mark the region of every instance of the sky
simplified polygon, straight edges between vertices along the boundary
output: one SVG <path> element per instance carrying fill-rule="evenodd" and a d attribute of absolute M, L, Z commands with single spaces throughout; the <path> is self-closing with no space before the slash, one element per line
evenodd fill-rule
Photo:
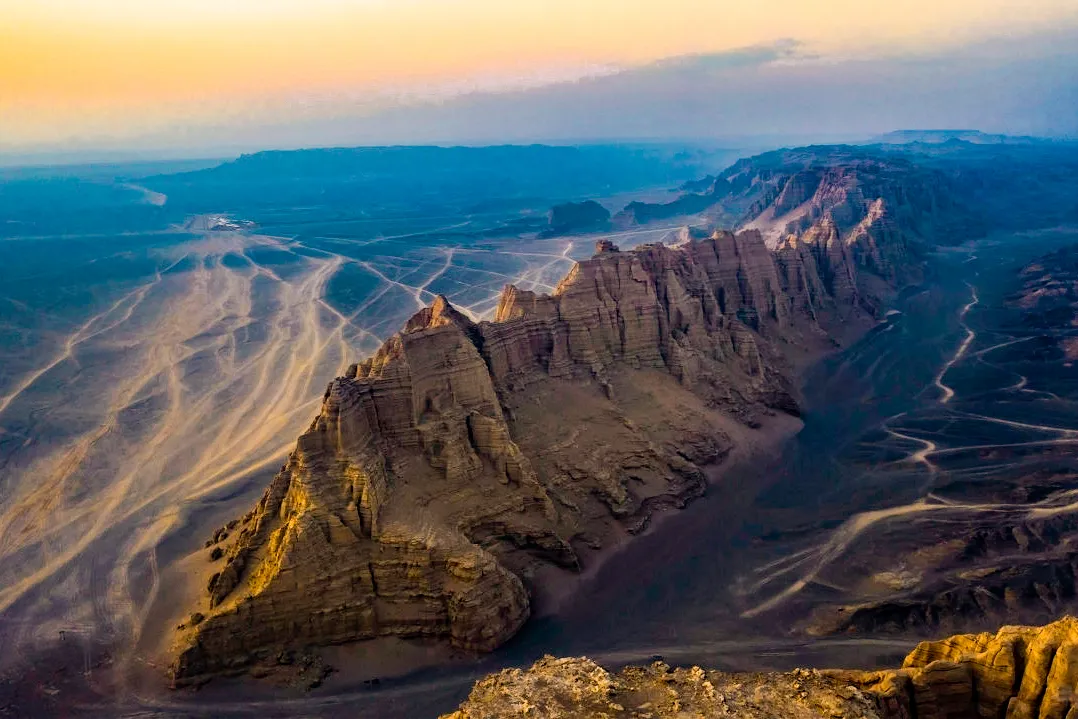
<path fill-rule="evenodd" d="M 880 132 L 915 123 L 1041 134 L 1078 134 L 1078 0 L 739 0 L 197 0 L 0 0 L 0 152 L 174 148 L 190 154 L 213 149 L 422 142 L 474 142 L 728 136 L 758 133 L 819 135 Z"/>

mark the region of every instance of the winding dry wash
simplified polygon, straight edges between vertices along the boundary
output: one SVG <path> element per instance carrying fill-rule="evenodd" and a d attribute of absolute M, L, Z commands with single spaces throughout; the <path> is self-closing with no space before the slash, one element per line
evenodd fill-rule
<path fill-rule="evenodd" d="M 206 217 L 188 223 L 194 238 L 156 251 L 158 271 L 70 330 L 55 354 L 21 377 L 0 399 L 0 423 L 9 451 L 0 468 L 0 644 L 20 651 L 6 652 L 0 662 L 15 662 L 22 653 L 62 640 L 121 647 L 135 647 L 159 589 L 158 549 L 168 538 L 225 498 L 260 488 L 266 472 L 277 468 L 315 412 L 327 382 L 381 344 L 375 327 L 394 326 L 440 293 L 470 298 L 465 310 L 477 316 L 491 312 L 503 283 L 547 290 L 571 266 L 574 242 L 558 241 L 512 253 L 513 266 L 489 252 L 470 250 L 467 272 L 459 278 L 455 248 L 429 248 L 417 257 L 377 255 L 363 261 L 280 238 L 235 231 L 214 231 Z M 342 311 L 327 299 L 327 285 L 346 263 L 361 268 L 376 281 L 362 301 Z M 258 258 L 272 252 L 273 264 Z"/>
<path fill-rule="evenodd" d="M 1004 264 L 996 254 L 983 259 L 974 254 L 958 266 L 973 273 L 962 280 L 970 298 L 955 311 L 959 342 L 941 360 L 924 397 L 909 409 L 884 419 L 879 425 L 882 439 L 861 438 L 858 443 L 869 458 L 866 469 L 879 477 L 894 474 L 892 494 L 914 498 L 897 504 L 876 500 L 876 507 L 853 512 L 831 530 L 817 532 L 819 539 L 780 558 L 760 564 L 738 581 L 736 593 L 747 606 L 739 615 L 746 620 L 775 610 L 812 588 L 844 595 L 854 608 L 866 597 L 879 597 L 884 585 L 898 603 L 934 570 L 924 558 L 932 550 L 915 548 L 927 538 L 939 536 L 940 545 L 948 546 L 947 526 L 976 526 L 1026 527 L 1040 520 L 1076 511 L 1075 490 L 1047 491 L 1026 501 L 1006 501 L 1003 496 L 1007 482 L 1022 482 L 1023 473 L 1035 477 L 1046 468 L 1054 450 L 1078 446 L 1078 426 L 1068 424 L 1069 408 L 1057 394 L 1030 387 L 1031 380 L 1014 360 L 994 359 L 1006 352 L 1020 352 L 1042 336 L 1034 329 L 1017 326 L 1008 329 L 992 326 L 991 320 L 976 321 L 983 295 L 976 263 L 981 258 L 987 268 L 1015 272 L 1013 260 Z M 977 488 L 993 479 L 999 480 L 999 500 L 979 501 Z M 888 333 L 905 319 L 897 311 L 886 319 Z M 887 551 L 873 556 L 873 545 L 887 541 Z M 866 579 L 858 579 L 858 572 L 876 571 Z M 965 378 L 960 382 L 951 379 L 960 369 Z M 1006 298 L 996 295 L 993 302 L 999 306 Z M 985 524 L 984 517 L 993 515 L 998 518 Z"/>
<path fill-rule="evenodd" d="M 8 459 L 3 469 L 4 511 L 0 525 L 0 611 L 5 612 L 0 628 L 7 646 L 40 643 L 61 633 L 138 637 L 143 611 L 158 591 L 155 580 L 141 593 L 133 588 L 134 575 L 148 571 L 156 577 L 155 547 L 201 499 L 227 490 L 254 471 L 277 463 L 287 450 L 286 438 L 307 421 L 325 378 L 343 367 L 358 348 L 346 321 L 327 309 L 321 294 L 341 260 L 304 258 L 300 270 L 286 280 L 245 255 L 251 246 L 282 244 L 273 239 L 209 232 L 179 247 L 152 279 L 84 323 L 65 343 L 63 352 L 28 377 L 3 400 L 4 414 L 28 416 L 24 449 Z M 74 415 L 72 433 L 61 442 L 43 443 L 35 438 L 35 424 L 52 415 Z M 60 383 L 70 394 L 60 406 L 43 405 L 34 394 L 35 387 Z M 82 368 L 107 373 L 107 377 L 80 377 Z"/>
<path fill-rule="evenodd" d="M 971 301 L 962 308 L 959 317 L 960 321 L 966 334 L 961 343 L 952 356 L 944 363 L 934 381 L 935 386 L 942 392 L 942 396 L 939 400 L 941 404 L 948 404 L 955 395 L 954 389 L 944 383 L 945 376 L 957 363 L 961 361 L 976 337 L 976 333 L 965 323 L 966 318 L 970 311 L 980 303 L 976 287 L 968 283 L 971 293 Z"/>

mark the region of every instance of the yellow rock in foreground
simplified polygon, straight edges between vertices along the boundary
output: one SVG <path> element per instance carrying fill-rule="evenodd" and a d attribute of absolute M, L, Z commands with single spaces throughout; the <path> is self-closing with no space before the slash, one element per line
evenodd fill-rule
<path fill-rule="evenodd" d="M 673 669 L 660 662 L 647 667 L 629 667 L 614 675 L 585 658 L 567 659 L 543 658 L 527 670 L 509 669 L 480 680 L 459 710 L 442 719 L 678 719 L 724 717 L 764 719 L 1078 719 L 1078 619 L 1067 617 L 1043 627 L 1003 627 L 995 635 L 984 633 L 921 643 L 905 660 L 901 669 L 872 672 L 798 669 L 788 673 L 733 674 L 699 669 Z"/>

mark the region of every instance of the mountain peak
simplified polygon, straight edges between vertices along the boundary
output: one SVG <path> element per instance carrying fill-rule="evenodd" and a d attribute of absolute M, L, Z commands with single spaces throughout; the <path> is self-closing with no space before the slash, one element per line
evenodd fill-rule
<path fill-rule="evenodd" d="M 554 571 L 576 573 L 594 557 L 646 527 L 658 511 L 683 506 L 706 491 L 705 468 L 720 464 L 735 445 L 759 442 L 754 433 L 788 431 L 799 412 L 789 366 L 835 346 L 827 330 L 871 325 L 882 285 L 915 271 L 916 257 L 907 251 L 916 231 L 903 214 L 873 213 L 876 199 L 935 197 L 915 176 L 905 188 L 900 168 L 855 166 L 810 173 L 761 171 L 753 183 L 762 197 L 796 208 L 819 201 L 789 240 L 771 250 L 759 228 L 687 238 L 677 248 L 651 243 L 624 252 L 602 238 L 593 257 L 576 263 L 551 295 L 505 286 L 493 321 L 474 322 L 439 294 L 376 352 L 330 385 L 319 414 L 259 503 L 212 557 L 206 595 L 178 635 L 173 677 L 178 685 L 264 661 L 286 648 L 389 636 L 433 638 L 469 650 L 488 651 L 510 638 L 547 594 L 544 578 Z"/>

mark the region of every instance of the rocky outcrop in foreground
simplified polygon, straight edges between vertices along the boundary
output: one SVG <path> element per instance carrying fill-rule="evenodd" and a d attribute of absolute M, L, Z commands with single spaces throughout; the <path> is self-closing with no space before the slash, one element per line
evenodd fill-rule
<path fill-rule="evenodd" d="M 746 719 L 879 719 L 878 701 L 845 681 L 816 672 L 800 670 L 785 674 L 728 674 L 699 668 L 673 669 L 660 661 L 646 667 L 629 667 L 614 675 L 586 658 L 555 659 L 547 656 L 526 670 L 507 670 L 479 681 L 461 709 L 441 719 L 699 719 L 715 717 Z"/>
<path fill-rule="evenodd" d="M 1078 715 L 1078 619 L 1067 617 L 1044 627 L 1004 627 L 995 634 L 958 635 L 941 641 L 923 642 L 906 658 L 901 669 L 875 672 L 800 670 L 770 674 L 735 674 L 699 669 L 673 669 L 660 662 L 647 667 L 630 667 L 615 675 L 586 659 L 542 659 L 527 670 L 508 669 L 479 681 L 460 710 L 442 719 L 630 719 L 737 717 L 751 719 L 1071 719 Z"/>

